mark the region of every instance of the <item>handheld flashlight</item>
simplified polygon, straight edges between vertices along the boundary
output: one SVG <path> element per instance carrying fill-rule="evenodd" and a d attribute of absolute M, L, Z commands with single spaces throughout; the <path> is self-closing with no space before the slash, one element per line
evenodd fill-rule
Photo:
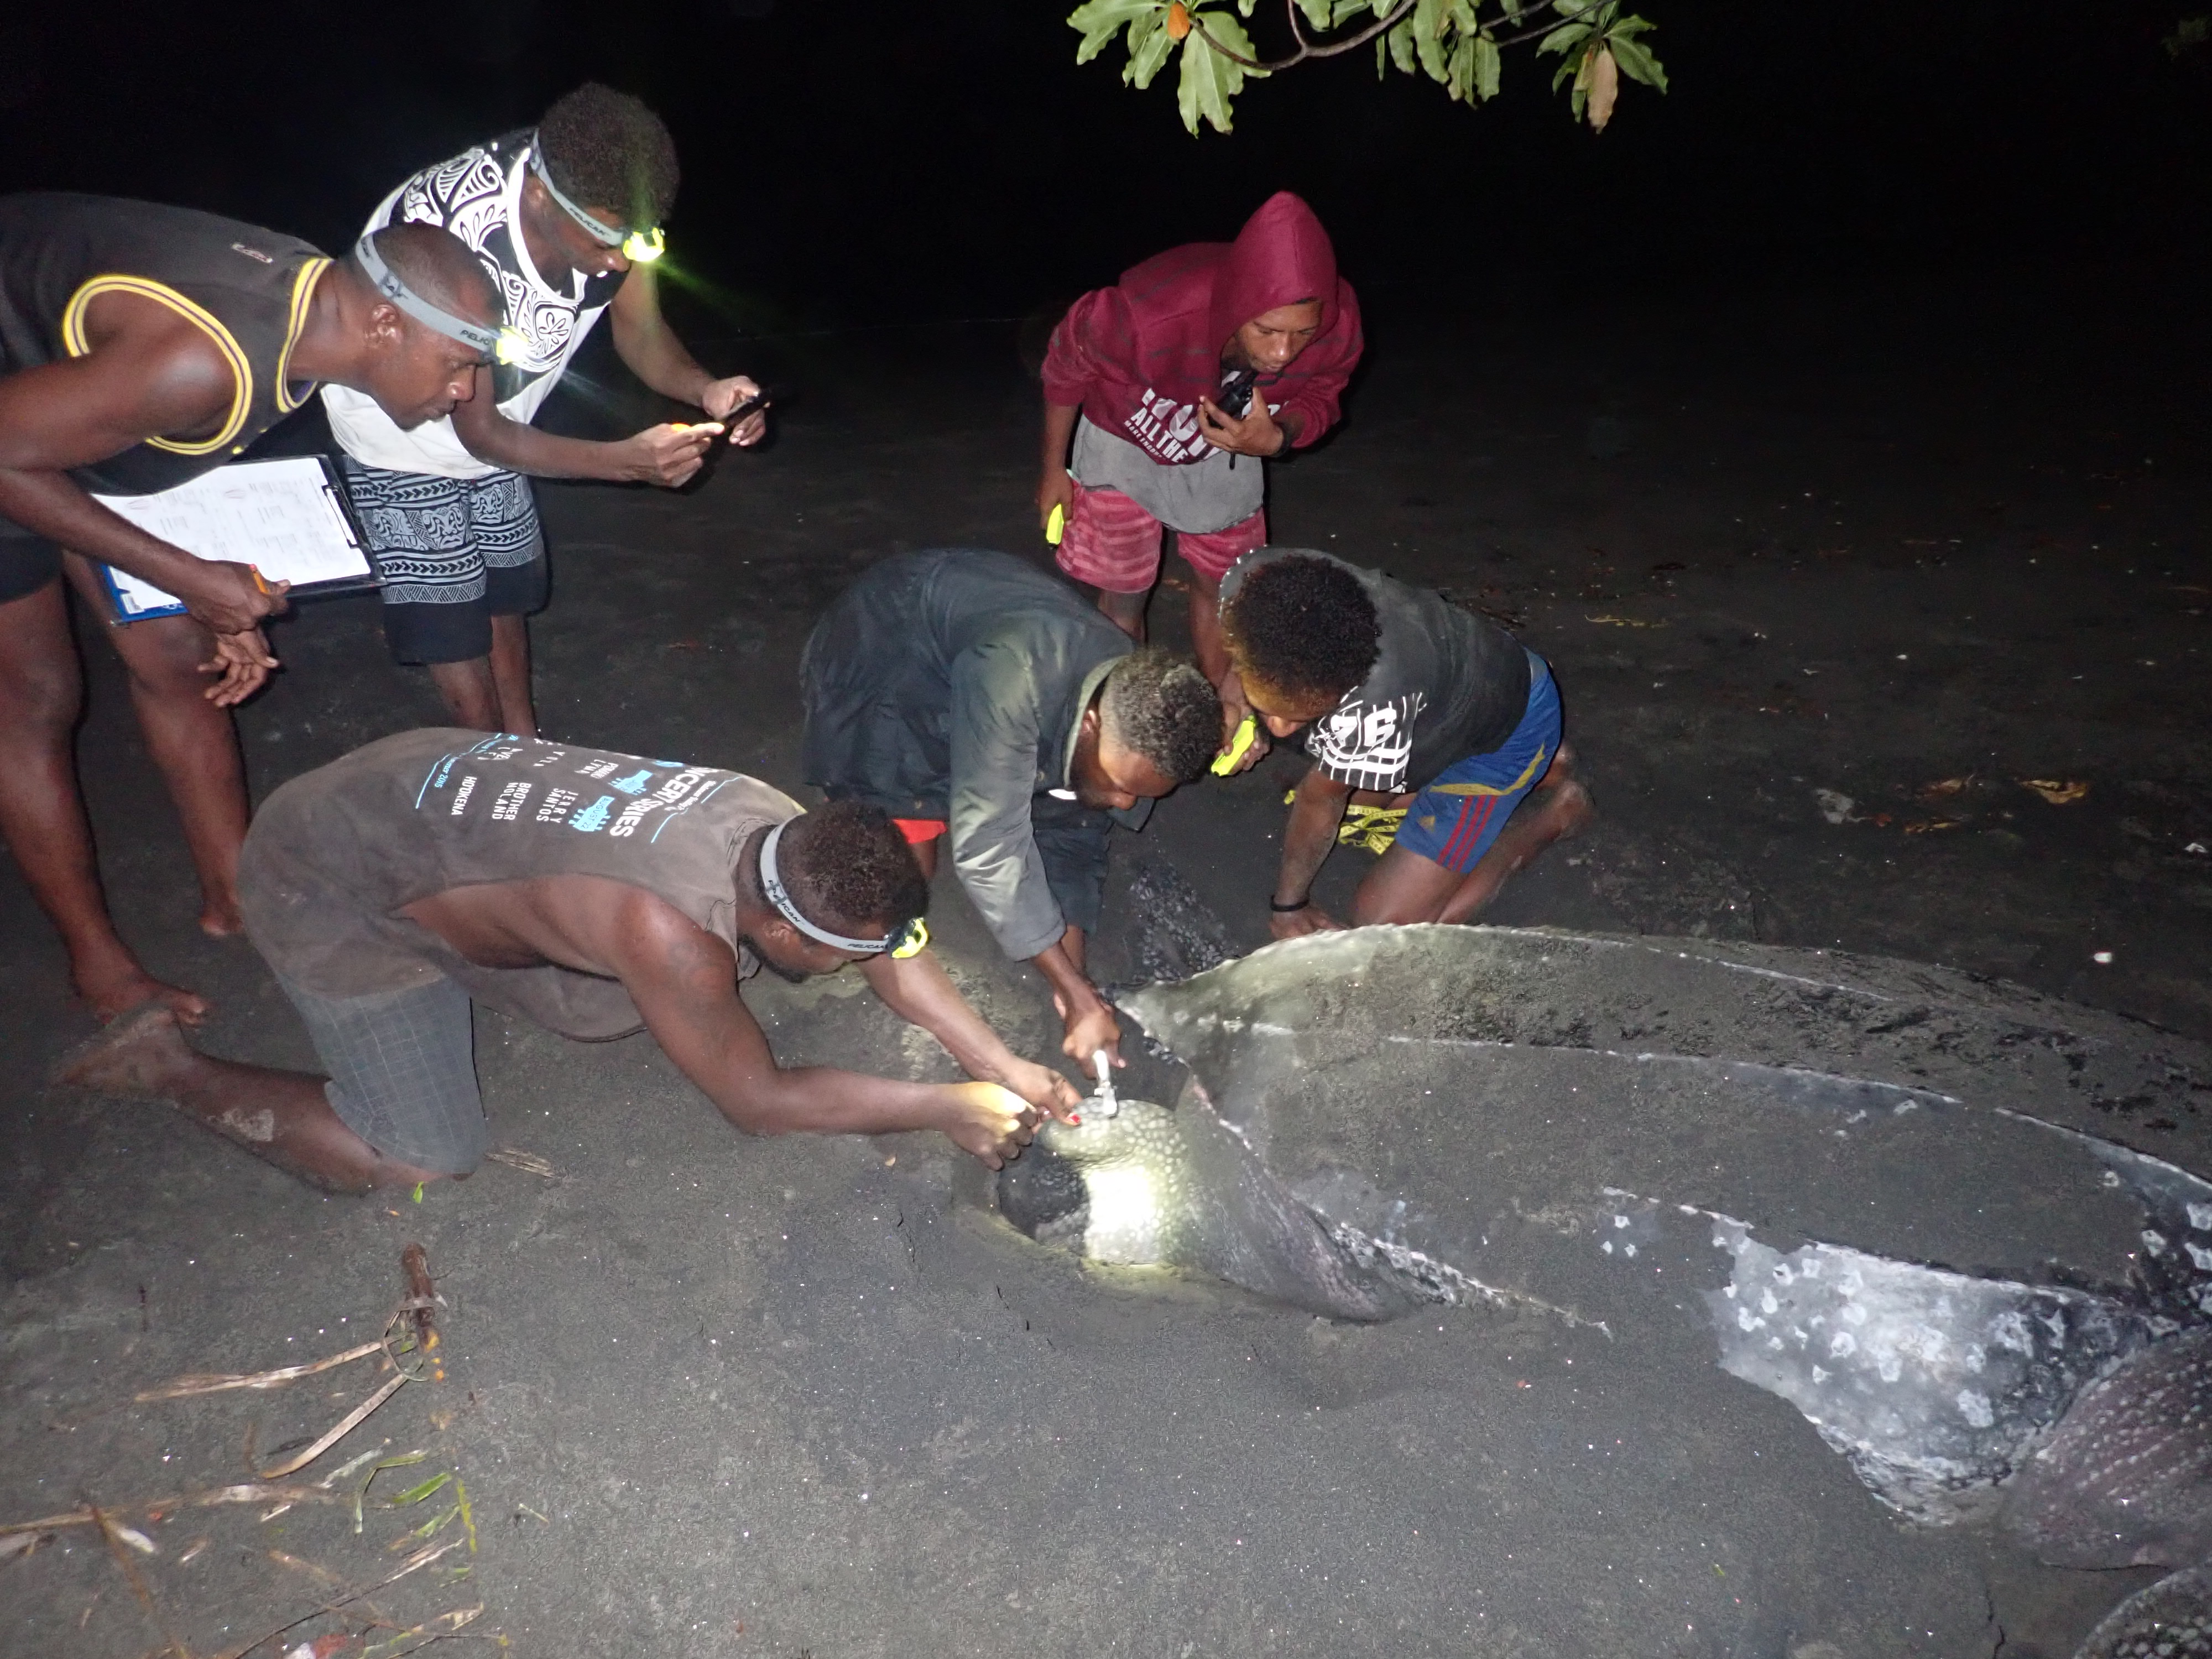
<path fill-rule="evenodd" d="M 1255 715 L 1248 714 L 1239 725 L 1228 751 L 1217 757 L 1212 763 L 1211 769 L 1215 775 L 1227 776 L 1251 747 L 1256 737 L 1257 728 Z"/>
<path fill-rule="evenodd" d="M 1066 526 L 1066 513 L 1063 505 L 1055 503 L 1048 516 L 1044 532 L 1044 537 L 1048 545 L 1057 547 L 1062 544 Z"/>

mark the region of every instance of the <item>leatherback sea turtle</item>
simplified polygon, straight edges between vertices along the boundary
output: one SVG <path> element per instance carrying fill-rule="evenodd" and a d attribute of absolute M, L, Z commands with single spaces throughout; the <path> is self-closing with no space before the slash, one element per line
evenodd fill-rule
<path fill-rule="evenodd" d="M 2212 1056 L 2202 1045 L 2012 987 L 1896 962 L 1764 946 L 1424 926 L 1311 936 L 1121 998 L 1123 1006 L 1191 1073 L 1174 1109 L 1132 1101 L 1116 1117 L 1053 1127 L 1000 1181 L 1000 1207 L 1023 1231 L 1107 1261 L 1190 1267 L 1333 1317 L 1383 1319 L 1426 1304 L 1485 1299 L 1531 1304 L 1636 1344 L 1697 1324 L 1720 1369 L 1790 1402 L 1884 1504 L 1923 1525 L 1990 1517 L 2052 1565 L 2195 1566 L 2212 1553 L 2212 1184 L 2148 1149 L 2204 1145 Z M 2211 1574 L 2185 1571 L 2115 1612 L 2083 1654 L 2212 1654 Z"/>

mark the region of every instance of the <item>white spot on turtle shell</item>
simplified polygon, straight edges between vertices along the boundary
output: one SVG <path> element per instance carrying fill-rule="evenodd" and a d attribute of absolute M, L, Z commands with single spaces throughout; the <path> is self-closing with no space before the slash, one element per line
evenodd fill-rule
<path fill-rule="evenodd" d="M 1840 1316 L 1847 1322 L 1854 1326 L 1863 1326 L 1869 1317 L 1868 1310 L 1863 1305 L 1854 1303 L 1847 1305 L 1840 1310 Z"/>
<path fill-rule="evenodd" d="M 2192 1241 L 2185 1241 L 2185 1245 L 2192 1262 L 2199 1271 L 2212 1272 L 2212 1249 L 2197 1244 Z"/>
<path fill-rule="evenodd" d="M 1901 1363 L 1893 1352 L 1883 1352 L 1877 1356 L 1877 1370 L 1882 1381 L 1893 1383 L 1901 1376 Z"/>
<path fill-rule="evenodd" d="M 1765 1321 L 1757 1316 L 1747 1308 L 1740 1308 L 1737 1316 L 1738 1329 L 1747 1332 L 1764 1327 Z"/>
<path fill-rule="evenodd" d="M 1623 1249 L 1624 1255 L 1631 1259 L 1638 1255 L 1638 1246 L 1631 1242 L 1624 1245 Z"/>
<path fill-rule="evenodd" d="M 1779 1302 L 1771 1291 L 1766 1291 L 1762 1293 L 1760 1305 L 1762 1312 L 1771 1315 L 1777 1313 L 1779 1309 Z"/>
<path fill-rule="evenodd" d="M 1985 1395 L 1972 1390 L 1961 1390 L 1956 1399 L 1957 1407 L 1962 1417 L 1972 1425 L 1978 1428 L 1987 1428 L 1994 1423 L 1994 1414 L 1990 1402 Z"/>
<path fill-rule="evenodd" d="M 2146 1229 L 2140 1235 L 2144 1249 L 2153 1256 L 2163 1256 L 2167 1247 L 2167 1242 L 2164 1237 L 2154 1231 Z"/>
<path fill-rule="evenodd" d="M 1829 1350 L 1832 1356 L 1839 1358 L 1849 1357 L 1856 1352 L 1856 1339 L 1848 1332 L 1838 1332 L 1831 1340 Z"/>
<path fill-rule="evenodd" d="M 2192 1203 L 2186 1206 L 2189 1224 L 2194 1231 L 2212 1231 L 2212 1204 L 2201 1204 Z"/>

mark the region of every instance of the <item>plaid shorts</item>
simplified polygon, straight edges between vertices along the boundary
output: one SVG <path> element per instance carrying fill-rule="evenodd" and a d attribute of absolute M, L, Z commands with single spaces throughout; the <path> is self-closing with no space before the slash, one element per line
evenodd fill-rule
<path fill-rule="evenodd" d="M 489 1140 L 474 1066 L 471 1001 L 464 988 L 445 976 L 400 990 L 343 998 L 327 997 L 298 986 L 279 975 L 279 983 L 300 1013 L 329 1077 L 325 1096 L 340 1121 L 380 1154 L 422 1170 L 452 1175 L 467 1174 L 481 1163 Z"/>
<path fill-rule="evenodd" d="M 439 664 L 477 659 L 490 653 L 492 616 L 527 614 L 544 607 L 547 589 L 544 543 L 528 479 L 504 471 L 474 480 L 412 474 L 367 466 L 349 457 L 340 457 L 342 472 L 381 584 L 387 641 L 397 660 L 409 664 Z"/>
<path fill-rule="evenodd" d="M 1148 592 L 1157 580 L 1161 559 L 1161 522 L 1129 495 L 1112 489 L 1091 489 L 1071 478 L 1074 497 L 1056 562 L 1073 579 L 1111 592 L 1136 593 Z M 1237 523 L 1206 534 L 1176 532 L 1178 554 L 1199 574 L 1217 583 L 1237 558 L 1267 542 L 1266 514 L 1263 507 Z"/>

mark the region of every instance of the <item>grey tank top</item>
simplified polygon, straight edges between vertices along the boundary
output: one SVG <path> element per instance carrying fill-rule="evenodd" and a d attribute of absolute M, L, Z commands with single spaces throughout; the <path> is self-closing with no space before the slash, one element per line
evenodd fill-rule
<path fill-rule="evenodd" d="M 325 997 L 352 997 L 405 988 L 443 974 L 488 1006 L 581 1040 L 612 1039 L 639 1029 L 643 1021 L 619 981 L 550 965 L 522 969 L 488 969 L 468 962 L 434 933 L 396 913 L 411 902 L 458 887 L 580 873 L 619 880 L 662 898 L 736 951 L 742 979 L 759 965 L 735 931 L 736 871 L 744 844 L 758 829 L 795 817 L 804 809 L 773 787 L 727 770 L 472 731 L 432 728 L 390 736 L 283 785 L 256 813 L 241 858 L 239 890 L 251 938 L 282 980 Z"/>

